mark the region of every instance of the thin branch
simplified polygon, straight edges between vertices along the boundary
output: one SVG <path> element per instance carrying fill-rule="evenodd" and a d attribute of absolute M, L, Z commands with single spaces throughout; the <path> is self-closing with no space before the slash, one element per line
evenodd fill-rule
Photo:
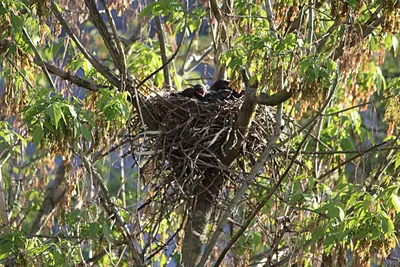
<path fill-rule="evenodd" d="M 72 75 L 70 71 L 65 71 L 53 65 L 46 62 L 44 62 L 45 65 L 49 72 L 63 79 L 63 80 L 67 80 L 74 84 L 94 92 L 98 91 L 101 88 L 105 88 L 110 86 L 96 84 L 81 78 L 78 76 L 73 74 Z"/>
<path fill-rule="evenodd" d="M 309 44 L 311 44 L 313 40 L 314 28 L 314 0 L 309 0 L 308 18 L 307 33 L 307 40 Z"/>
<path fill-rule="evenodd" d="M 272 7 L 271 0 L 265 0 L 266 14 L 267 12 L 267 19 L 269 23 L 269 27 L 272 33 L 275 34 L 276 34 L 276 29 L 274 25 L 274 15 L 272 11 Z"/>
<path fill-rule="evenodd" d="M 80 42 L 67 23 L 64 19 L 61 13 L 58 9 L 58 6 L 53 2 L 55 1 L 51 1 L 51 9 L 53 13 L 57 19 L 63 27 L 63 28 L 74 42 L 75 44 L 81 52 L 85 57 L 99 73 L 105 77 L 111 84 L 117 87 L 121 86 L 120 85 L 120 82 L 118 78 L 114 73 L 101 63 L 95 57 L 89 53 L 86 49 Z"/>
<path fill-rule="evenodd" d="M 342 162 L 336 166 L 318 177 L 317 180 L 320 181 L 324 178 L 330 175 L 343 166 L 352 161 L 376 149 L 387 144 L 391 144 L 394 142 L 382 142 L 382 143 L 375 145 L 365 150 L 350 158 L 349 159 Z M 316 182 L 315 184 L 317 184 Z"/>
<path fill-rule="evenodd" d="M 78 151 L 77 155 L 78 155 L 84 164 L 88 172 L 94 177 L 96 182 L 99 186 L 101 195 L 100 201 L 102 205 L 108 214 L 114 217 L 119 230 L 126 241 L 132 253 L 133 258 L 133 262 L 135 266 L 142 266 L 143 260 L 135 246 L 136 243 L 133 238 L 128 228 L 127 228 L 123 218 L 118 210 L 116 206 L 112 201 L 107 188 L 104 184 L 103 180 L 96 170 L 83 153 L 82 151 Z"/>
<path fill-rule="evenodd" d="M 204 52 L 197 60 L 193 54 L 192 56 L 194 60 L 189 61 L 189 66 L 183 70 L 184 72 L 183 74 L 192 72 L 197 66 L 201 64 L 204 59 L 205 58 L 214 50 L 214 46 L 212 43 Z"/>
<path fill-rule="evenodd" d="M 2 173 L 2 168 L 6 161 L 10 158 L 11 154 L 10 152 L 6 157 L 0 164 L 0 216 L 2 224 L 2 228 L 4 229 L 8 229 L 9 225 L 8 212 L 6 201 L 5 193 L 5 189 L 3 184 Z"/>
<path fill-rule="evenodd" d="M 33 51 L 34 51 L 35 57 L 39 63 L 39 65 L 42 69 L 43 72 L 49 83 L 54 90 L 56 89 L 56 87 L 47 69 L 41 56 L 36 48 L 33 43 L 29 35 L 24 27 L 22 28 L 22 32 L 24 36 L 27 40 Z"/>
<path fill-rule="evenodd" d="M 104 21 L 103 18 L 98 10 L 96 1 L 92 0 L 85 0 L 85 3 L 89 11 L 91 17 L 94 24 L 98 30 L 108 50 L 111 57 L 116 66 L 120 71 L 122 73 L 124 73 L 124 67 L 122 63 L 121 64 L 121 59 L 122 55 L 119 54 L 118 50 L 114 41 L 110 34 Z M 116 40 L 119 40 L 117 34 L 116 36 Z M 107 7 L 105 4 L 104 8 L 106 9 Z"/>
<path fill-rule="evenodd" d="M 172 61 L 177 55 L 179 51 L 183 44 L 183 42 L 185 38 L 185 32 L 182 33 L 182 38 L 176 50 L 171 56 L 164 64 L 154 71 L 144 79 L 138 83 L 137 88 L 139 88 L 146 82 L 156 74 L 160 71 L 167 65 L 171 63 Z"/>
<path fill-rule="evenodd" d="M 121 72 L 121 91 L 125 91 L 126 87 L 125 89 L 126 84 L 125 83 L 127 79 L 127 78 L 126 58 L 125 54 L 121 41 L 119 37 L 115 23 L 111 13 L 105 1 L 106 0 L 101 0 L 101 2 L 103 6 L 107 16 L 110 25 L 114 36 L 114 38 L 120 59 L 119 63 L 121 68 L 120 70 Z"/>

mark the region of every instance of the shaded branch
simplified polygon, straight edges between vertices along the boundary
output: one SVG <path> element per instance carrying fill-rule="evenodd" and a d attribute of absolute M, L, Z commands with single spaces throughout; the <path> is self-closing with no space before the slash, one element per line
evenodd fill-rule
<path fill-rule="evenodd" d="M 50 181 L 49 184 L 51 184 L 47 190 L 46 194 L 39 211 L 37 213 L 29 233 L 33 235 L 40 231 L 41 228 L 45 222 L 47 218 L 55 208 L 59 202 L 63 199 L 68 188 L 68 185 L 66 179 L 66 164 L 64 159 L 58 167 L 55 177 L 54 181 Z"/>
<path fill-rule="evenodd" d="M 292 95 L 292 91 L 291 91 L 282 90 L 277 93 L 271 96 L 265 93 L 261 93 L 261 94 L 257 96 L 257 103 L 261 105 L 274 106 L 276 106 L 284 102 L 289 99 Z"/>

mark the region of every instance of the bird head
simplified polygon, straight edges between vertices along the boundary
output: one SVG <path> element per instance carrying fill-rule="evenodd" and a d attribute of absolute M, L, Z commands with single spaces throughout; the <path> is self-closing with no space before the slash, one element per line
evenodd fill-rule
<path fill-rule="evenodd" d="M 202 84 L 196 84 L 194 87 L 195 93 L 203 97 L 205 97 L 206 93 L 207 95 L 207 91 L 208 91 L 206 86 Z"/>

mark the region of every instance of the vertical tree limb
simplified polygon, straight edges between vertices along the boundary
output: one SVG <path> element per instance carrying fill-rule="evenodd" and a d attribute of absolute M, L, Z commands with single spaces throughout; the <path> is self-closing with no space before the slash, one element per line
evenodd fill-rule
<path fill-rule="evenodd" d="M 169 66 L 170 65 L 165 63 L 168 61 L 167 56 L 166 42 L 164 32 L 164 28 L 162 24 L 161 17 L 162 16 L 158 15 L 155 18 L 156 23 L 157 27 L 157 33 L 160 45 L 162 63 L 164 67 L 163 68 L 164 82 L 164 86 L 167 88 L 171 88 L 172 84 L 171 83 Z"/>

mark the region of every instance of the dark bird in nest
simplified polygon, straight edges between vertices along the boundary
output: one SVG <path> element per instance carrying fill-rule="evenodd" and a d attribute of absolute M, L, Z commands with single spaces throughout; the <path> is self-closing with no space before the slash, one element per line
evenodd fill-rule
<path fill-rule="evenodd" d="M 179 93 L 181 95 L 186 97 L 193 98 L 203 101 L 207 101 L 207 95 L 208 91 L 206 86 L 201 84 L 197 84 L 192 87 L 190 87 Z"/>
<path fill-rule="evenodd" d="M 240 98 L 244 95 L 245 91 L 243 90 L 239 93 L 232 89 L 229 85 L 230 81 L 228 80 L 218 80 L 212 85 L 211 85 L 209 94 L 207 95 L 208 101 L 212 102 L 217 101 L 222 101 L 231 99 L 236 98 Z"/>

